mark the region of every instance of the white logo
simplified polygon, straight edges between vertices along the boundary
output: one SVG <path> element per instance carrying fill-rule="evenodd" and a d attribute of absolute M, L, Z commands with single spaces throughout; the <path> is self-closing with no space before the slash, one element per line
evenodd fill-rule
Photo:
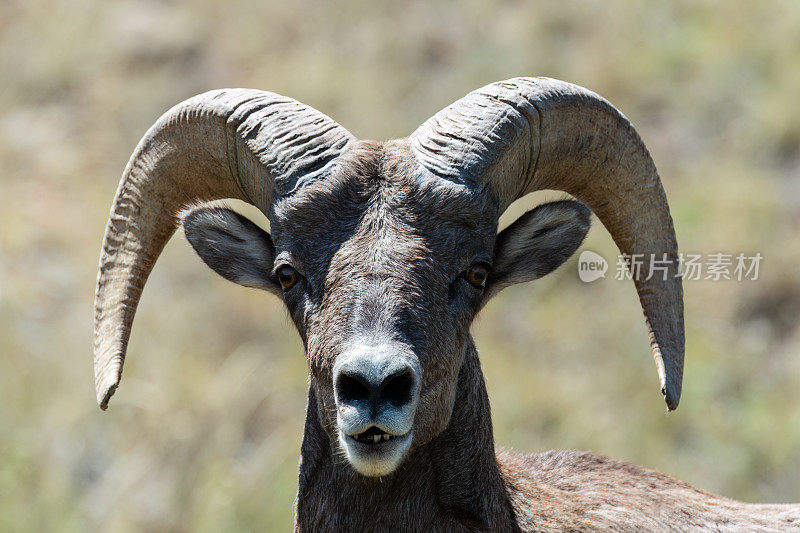
<path fill-rule="evenodd" d="M 608 268 L 608 264 L 606 260 L 598 254 L 594 252 L 586 250 L 580 254 L 578 262 L 578 272 L 580 280 L 587 283 L 592 282 L 600 278 L 604 278 Z"/>

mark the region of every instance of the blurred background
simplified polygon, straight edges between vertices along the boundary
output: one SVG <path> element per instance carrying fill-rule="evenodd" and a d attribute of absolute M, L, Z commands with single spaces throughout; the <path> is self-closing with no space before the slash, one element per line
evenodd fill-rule
<path fill-rule="evenodd" d="M 503 292 L 482 312 L 473 329 L 486 374 L 498 445 L 531 452 L 563 447 L 592 450 L 658 469 L 725 496 L 749 501 L 800 502 L 800 141 L 800 3 L 793 1 L 590 1 L 328 2 L 0 0 L 0 342 L 0 531 L 290 530 L 307 386 L 306 365 L 298 337 L 277 298 L 227 283 L 202 265 L 181 236 L 170 242 L 145 291 L 133 332 L 124 382 L 106 414 L 96 408 L 91 364 L 92 302 L 99 249 L 108 211 L 122 171 L 139 138 L 163 111 L 185 98 L 213 88 L 237 86 L 267 89 L 293 97 L 327 113 L 359 137 L 381 139 L 406 136 L 430 115 L 471 90 L 492 81 L 520 75 L 544 75 L 579 83 L 609 98 L 634 122 L 659 165 L 683 252 L 763 254 L 757 281 L 686 281 L 687 354 L 683 397 L 680 410 L 666 416 L 633 283 L 613 280 L 616 249 L 598 222 L 582 249 L 596 251 L 612 262 L 607 277 L 590 284 L 579 282 L 575 257 L 550 277 Z M 542 200 L 561 196 L 546 193 L 522 200 L 502 219 L 504 224 Z"/>

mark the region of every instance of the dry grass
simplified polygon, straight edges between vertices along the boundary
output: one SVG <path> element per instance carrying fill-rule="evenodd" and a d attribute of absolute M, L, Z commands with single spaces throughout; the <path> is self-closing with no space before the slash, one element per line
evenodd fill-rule
<path fill-rule="evenodd" d="M 686 283 L 687 361 L 682 408 L 665 417 L 633 285 L 608 279 L 587 285 L 577 281 L 575 259 L 549 278 L 504 293 L 484 311 L 475 328 L 494 408 L 497 442 L 520 449 L 577 448 L 594 450 L 663 470 L 707 489 L 744 500 L 800 501 L 800 273 L 800 106 L 796 105 L 800 76 L 800 4 L 793 1 L 628 2 L 341 2 L 134 2 L 6 0 L 0 3 L 0 346 L 0 531 L 289 529 L 306 392 L 305 362 L 295 332 L 275 298 L 224 283 L 194 258 L 181 238 L 169 245 L 146 290 L 134 330 L 125 380 L 108 414 L 95 408 L 90 358 L 92 302 L 98 252 L 108 210 L 122 168 L 143 131 L 169 106 L 200 91 L 225 86 L 257 87 L 290 95 L 325 111 L 362 138 L 404 137 L 433 112 L 481 84 L 516 75 L 549 75 L 588 86 L 613 100 L 638 126 L 663 174 L 682 248 L 691 252 L 760 252 L 765 256 L 759 281 Z M 597 224 L 585 247 L 612 257 L 615 251 L 606 232 Z"/>

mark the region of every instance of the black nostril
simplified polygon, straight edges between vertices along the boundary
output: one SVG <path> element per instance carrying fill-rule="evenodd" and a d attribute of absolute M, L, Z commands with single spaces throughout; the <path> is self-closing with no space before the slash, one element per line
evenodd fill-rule
<path fill-rule="evenodd" d="M 416 386 L 416 375 L 410 365 L 405 364 L 401 361 L 382 361 L 378 358 L 377 360 L 358 360 L 348 361 L 337 370 L 334 377 L 334 385 L 336 401 L 342 404 L 353 404 L 357 402 L 368 402 L 373 410 L 391 406 L 398 409 L 410 403 Z"/>
<path fill-rule="evenodd" d="M 410 402 L 414 383 L 414 379 L 410 370 L 405 370 L 388 377 L 384 382 L 382 386 L 381 393 L 382 398 L 396 406 L 400 407 Z"/>
<path fill-rule="evenodd" d="M 336 390 L 338 399 L 346 403 L 349 402 L 368 399 L 371 393 L 369 385 L 365 382 L 361 376 L 341 373 L 336 381 Z"/>

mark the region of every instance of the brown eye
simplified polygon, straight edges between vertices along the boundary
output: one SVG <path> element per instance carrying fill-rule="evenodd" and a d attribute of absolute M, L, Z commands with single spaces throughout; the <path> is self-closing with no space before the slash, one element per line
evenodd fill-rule
<path fill-rule="evenodd" d="M 280 267 L 277 272 L 278 281 L 284 290 L 288 290 L 296 284 L 299 279 L 299 275 L 297 271 L 291 266 L 286 265 Z"/>
<path fill-rule="evenodd" d="M 464 275 L 466 280 L 472 285 L 479 288 L 483 288 L 485 285 L 488 277 L 489 271 L 487 267 L 483 265 L 474 265 L 465 271 Z"/>

